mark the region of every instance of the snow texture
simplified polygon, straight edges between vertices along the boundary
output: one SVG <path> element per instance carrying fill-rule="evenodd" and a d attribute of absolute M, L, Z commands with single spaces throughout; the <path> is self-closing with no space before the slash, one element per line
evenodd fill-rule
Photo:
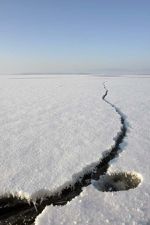
<path fill-rule="evenodd" d="M 120 172 L 130 172 L 135 173 L 134 170 L 143 177 L 143 181 L 137 188 L 126 191 L 114 192 L 103 192 L 96 189 L 94 185 L 91 185 L 84 189 L 80 196 L 74 199 L 66 205 L 62 207 L 58 206 L 49 206 L 36 218 L 36 225 L 48 225 L 52 224 L 56 225 L 60 224 L 71 225 L 75 224 L 82 225 L 90 224 L 95 225 L 107 224 L 120 225 L 149 225 L 150 223 L 150 178 L 149 174 L 150 168 L 150 156 L 149 158 L 150 150 L 149 138 L 150 130 L 150 77 L 115 77 L 107 78 L 107 87 L 109 90 L 108 100 L 114 104 L 127 116 L 128 123 L 128 134 L 123 145 L 122 146 L 123 150 L 120 155 L 120 157 L 112 161 L 109 169 L 109 173 Z"/>
<path fill-rule="evenodd" d="M 85 76 L 51 76 L 42 77 L 38 76 L 13 76 L 9 79 L 0 79 L 0 157 L 1 161 L 0 168 L 0 196 L 11 194 L 22 196 L 35 198 L 43 194 L 49 193 L 66 185 L 68 181 L 74 181 L 77 174 L 93 163 L 97 162 L 102 155 L 102 152 L 110 147 L 114 142 L 113 138 L 120 129 L 119 117 L 101 98 L 104 93 L 103 84 L 104 78 Z"/>

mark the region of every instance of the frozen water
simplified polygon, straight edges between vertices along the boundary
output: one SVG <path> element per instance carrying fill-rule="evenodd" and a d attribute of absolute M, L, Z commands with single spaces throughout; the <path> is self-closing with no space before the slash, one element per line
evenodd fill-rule
<path fill-rule="evenodd" d="M 49 191 L 53 191 L 63 185 L 68 181 L 75 179 L 75 174 L 82 171 L 86 166 L 98 161 L 101 156 L 103 151 L 109 148 L 114 142 L 113 138 L 120 128 L 120 123 L 116 114 L 101 98 L 104 93 L 103 84 L 104 78 L 85 76 L 49 76 L 45 77 L 33 76 L 26 76 L 22 77 L 19 76 L 15 77 L 10 77 L 16 79 L 0 79 L 0 157 L 1 161 L 0 168 L 0 192 L 1 196 L 9 193 L 29 197 L 39 195 Z"/>
<path fill-rule="evenodd" d="M 131 174 L 141 174 L 143 181 L 137 188 L 126 191 L 110 192 L 103 192 L 96 189 L 95 186 L 91 185 L 84 189 L 80 196 L 74 199 L 66 205 L 62 207 L 56 206 L 58 207 L 49 206 L 36 218 L 36 225 L 64 224 L 69 225 L 77 224 L 81 225 L 85 224 L 100 225 L 112 224 L 117 225 L 146 225 L 150 224 L 150 216 L 149 212 L 150 208 L 150 175 L 149 177 L 150 165 L 149 149 L 150 145 L 149 143 L 150 125 L 150 78 L 134 77 L 120 77 L 116 78 L 111 77 L 106 79 L 109 92 L 107 99 L 114 104 L 127 116 L 128 123 L 128 135 L 125 140 L 125 142 L 122 146 L 123 150 L 120 155 L 120 157 L 110 163 L 109 173 L 125 173 L 130 171 Z"/>

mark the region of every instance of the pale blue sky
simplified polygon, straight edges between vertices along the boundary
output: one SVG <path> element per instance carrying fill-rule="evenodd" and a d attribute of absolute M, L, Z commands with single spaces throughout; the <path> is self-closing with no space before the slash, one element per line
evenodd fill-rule
<path fill-rule="evenodd" d="M 52 0 L 0 0 L 0 73 L 37 73 L 68 72 L 113 73 L 150 73 L 150 0 Z"/>

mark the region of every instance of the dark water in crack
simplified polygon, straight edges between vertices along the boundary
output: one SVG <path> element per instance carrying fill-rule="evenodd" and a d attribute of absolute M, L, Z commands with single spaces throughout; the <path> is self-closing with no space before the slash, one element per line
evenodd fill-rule
<path fill-rule="evenodd" d="M 70 183 L 67 187 L 62 189 L 61 194 L 60 191 L 56 192 L 50 196 L 48 196 L 43 199 L 39 198 L 35 203 L 32 202 L 29 204 L 26 199 L 22 200 L 12 196 L 0 198 L 0 225 L 9 225 L 7 224 L 16 225 L 31 225 L 34 223 L 35 219 L 43 210 L 47 205 L 55 205 L 59 206 L 59 205 L 63 206 L 64 205 L 82 192 L 82 188 L 87 186 L 91 184 L 91 180 L 98 180 L 100 175 L 104 175 L 107 171 L 109 167 L 109 162 L 113 159 L 118 156 L 120 149 L 120 145 L 123 141 L 123 140 L 126 135 L 127 130 L 125 118 L 118 108 L 105 99 L 108 93 L 106 86 L 104 85 L 105 92 L 102 98 L 105 102 L 115 109 L 116 113 L 118 113 L 120 117 L 121 129 L 115 141 L 115 145 L 107 152 L 95 167 L 91 169 L 83 175 L 83 172 L 79 173 L 77 180 L 74 184 Z"/>

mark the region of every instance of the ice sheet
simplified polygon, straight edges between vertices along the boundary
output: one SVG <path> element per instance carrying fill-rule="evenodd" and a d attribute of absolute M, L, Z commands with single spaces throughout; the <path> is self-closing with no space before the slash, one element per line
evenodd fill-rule
<path fill-rule="evenodd" d="M 150 208 L 150 178 L 149 174 L 150 168 L 150 144 L 149 140 L 150 128 L 150 78 L 125 78 L 119 77 L 121 78 L 107 78 L 107 87 L 109 90 L 109 94 L 107 98 L 119 108 L 127 117 L 129 123 L 128 128 L 128 135 L 125 140 L 123 147 L 123 151 L 120 155 L 120 157 L 113 161 L 109 170 L 110 173 L 116 171 L 131 172 L 136 171 L 143 177 L 143 181 L 137 188 L 126 191 L 114 192 L 103 192 L 99 191 L 92 185 L 91 185 L 84 189 L 80 196 L 74 199 L 66 205 L 62 207 L 54 206 L 56 207 L 50 206 L 46 207 L 44 211 L 36 218 L 36 225 L 64 224 L 69 225 L 77 224 L 81 225 L 85 224 L 100 225 L 112 224 L 117 225 L 150 225 L 150 216 L 149 212 Z"/>
<path fill-rule="evenodd" d="M 120 123 L 118 119 L 118 115 L 106 104 L 101 99 L 104 92 L 103 86 L 104 78 L 85 76 L 45 76 L 47 77 L 33 76 L 13 76 L 9 79 L 0 79 L 0 157 L 1 161 L 0 168 L 0 195 L 11 193 L 28 197 L 41 193 L 54 190 L 65 184 L 66 182 L 74 179 L 76 173 L 80 172 L 88 165 L 99 160 L 103 151 L 109 148 L 113 143 L 113 139 L 120 127 Z"/>

